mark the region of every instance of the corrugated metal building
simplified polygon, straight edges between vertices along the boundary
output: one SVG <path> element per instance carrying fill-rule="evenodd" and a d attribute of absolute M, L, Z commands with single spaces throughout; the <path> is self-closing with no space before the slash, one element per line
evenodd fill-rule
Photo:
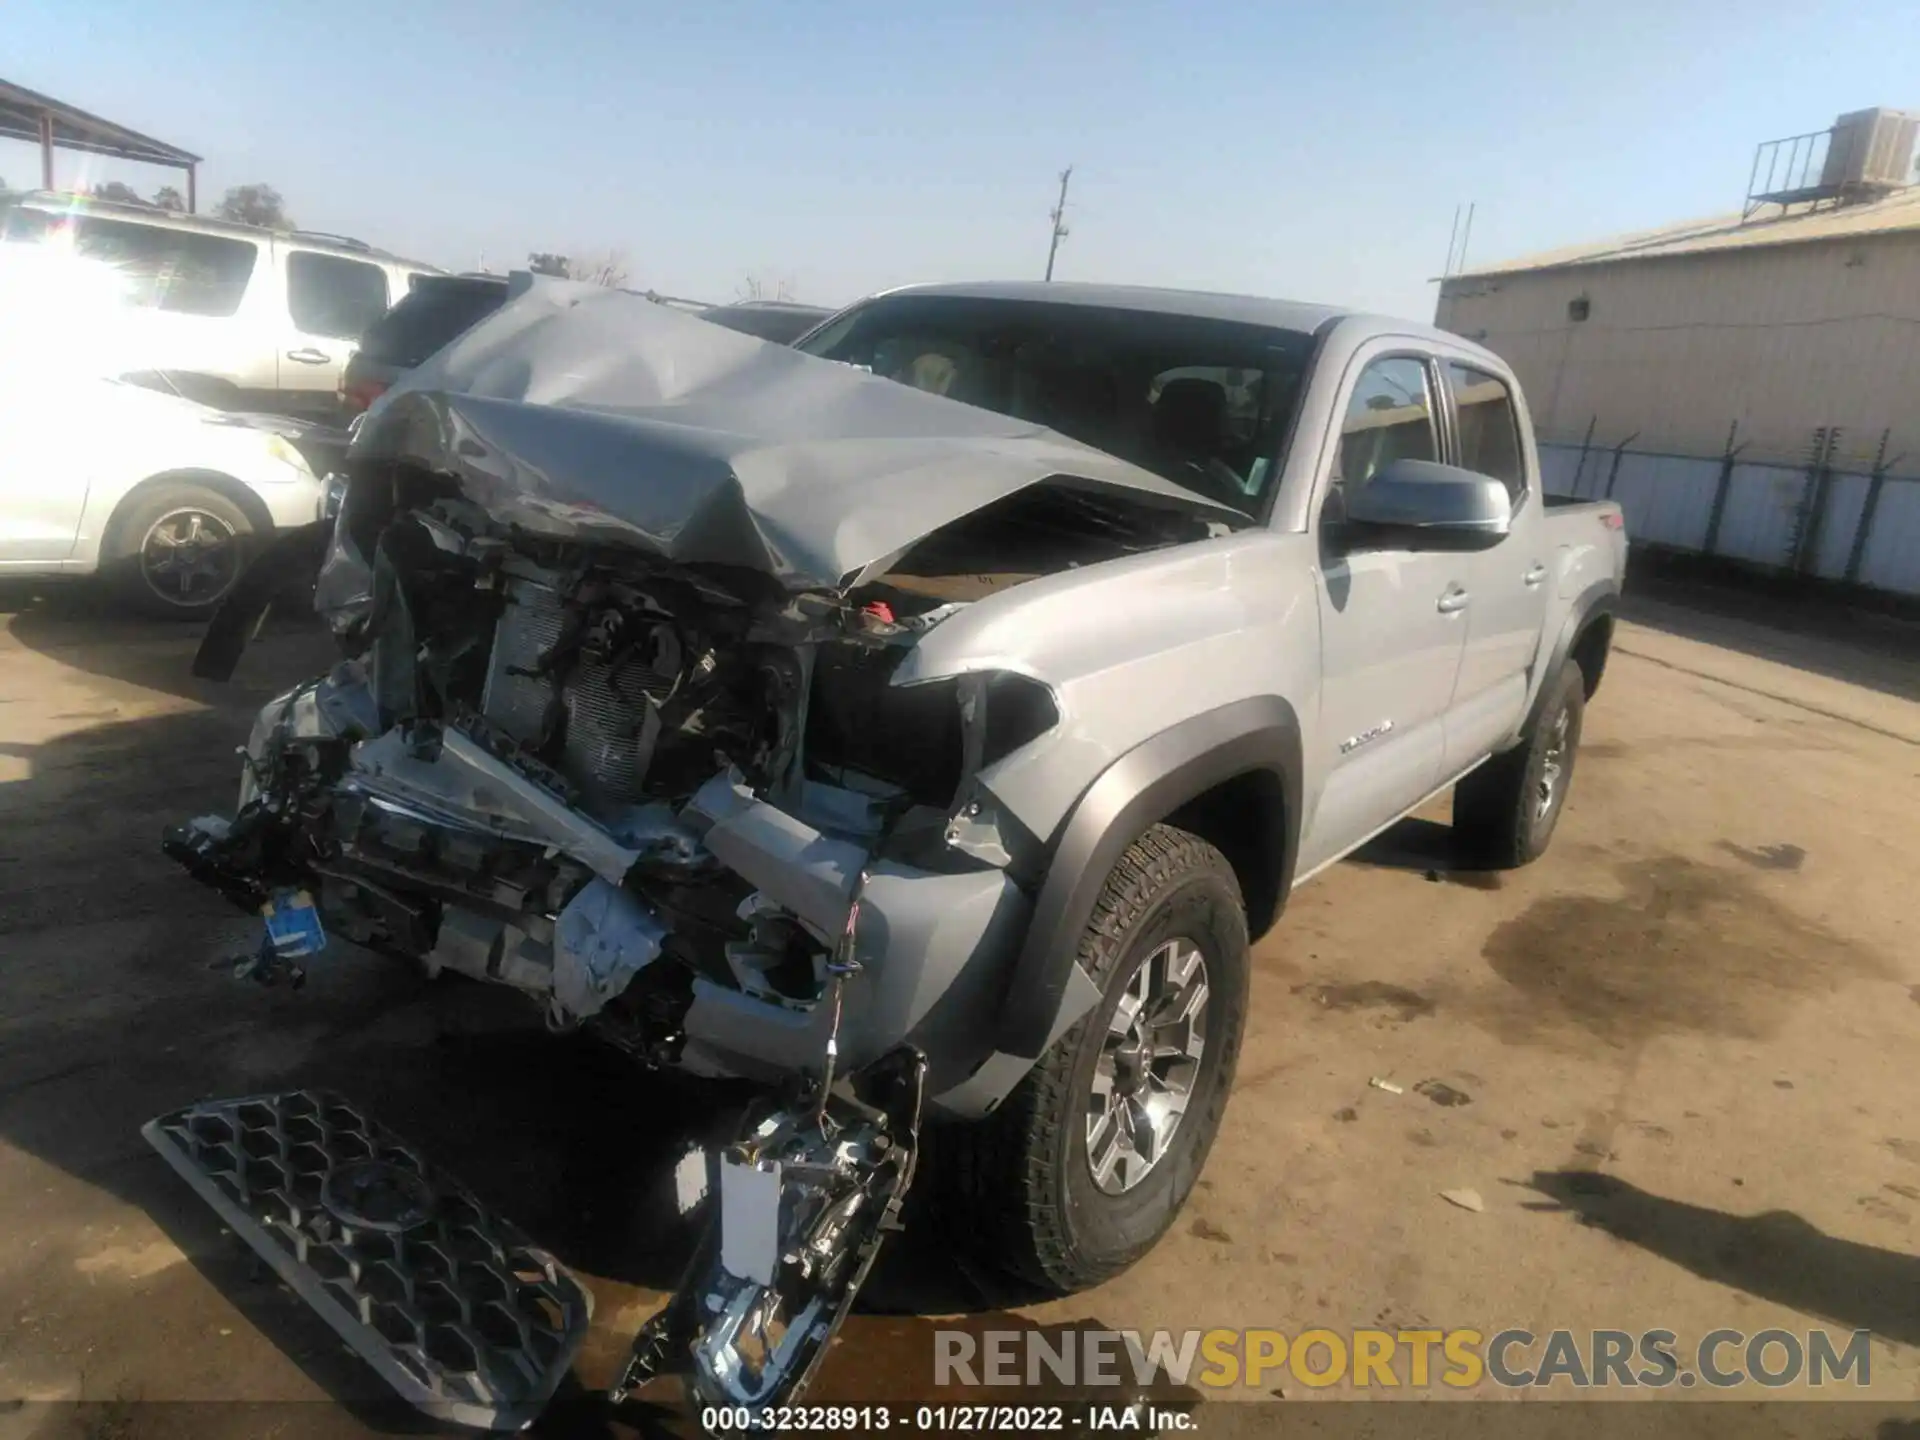
<path fill-rule="evenodd" d="M 1772 145 L 1825 142 L 1749 199 L 1747 211 L 1472 269 L 1443 279 L 1436 323 L 1487 345 L 1513 365 L 1529 395 L 1549 477 L 1570 493 L 1613 493 L 1640 539 L 1912 594 L 1920 592 L 1920 396 L 1920 187 L 1910 187 L 1914 120 L 1889 112 L 1860 112 L 1825 132 Z M 1852 123 L 1881 150 L 1866 181 L 1835 152 L 1853 138 Z"/>

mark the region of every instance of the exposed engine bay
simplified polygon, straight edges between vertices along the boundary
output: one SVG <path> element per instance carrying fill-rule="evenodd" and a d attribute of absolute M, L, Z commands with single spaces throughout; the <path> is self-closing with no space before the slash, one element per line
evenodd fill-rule
<path fill-rule="evenodd" d="M 556 1031 L 587 1027 L 648 1064 L 761 1081 L 796 1100 L 746 1139 L 734 1166 L 774 1175 L 782 1259 L 746 1289 L 696 1274 L 700 1303 L 731 1294 L 715 1316 L 675 1309 L 636 1341 L 633 1383 L 691 1353 L 705 1393 L 737 1403 L 775 1403 L 808 1374 L 906 1188 L 922 1102 L 966 1081 L 992 1054 L 991 1022 L 1028 921 L 1046 850 L 977 785 L 979 774 L 1066 722 L 1045 680 L 991 663 L 915 684 L 895 684 L 904 657 L 948 618 L 1014 585 L 1223 533 L 1240 517 L 1065 438 L 659 310 L 639 298 L 562 285 L 511 304 L 386 395 L 363 421 L 315 597 L 343 652 L 333 670 L 267 705 L 246 744 L 237 813 L 174 826 L 164 848 L 196 877 L 251 913 L 290 890 L 309 893 L 330 929 L 378 952 L 525 993 Z M 798 1339 L 747 1374 L 729 1366 L 726 1335 L 778 1316 Z M 878 1076 L 889 1102 L 863 1105 L 844 1081 Z"/>
<path fill-rule="evenodd" d="M 878 864 L 882 891 L 925 878 L 938 909 L 989 884 L 992 911 L 1019 908 L 1017 850 L 972 800 L 970 777 L 1059 721 L 1047 687 L 1027 676 L 996 671 L 906 688 L 888 684 L 903 651 L 959 606 L 1075 558 L 1083 563 L 1153 541 L 1151 531 L 1074 533 L 1088 502 L 1042 489 L 1025 492 L 912 548 L 888 570 L 845 594 L 782 594 L 749 575 L 666 565 L 614 549 L 535 540 L 501 526 L 440 478 L 414 471 L 354 487 L 337 523 L 333 560 L 369 552 L 364 601 L 339 628 L 346 656 L 332 671 L 269 704 L 250 736 L 236 817 L 205 817 L 169 832 L 166 848 L 196 875 L 251 912 L 279 888 L 309 887 L 333 930 L 372 948 L 527 992 L 560 1030 L 588 1023 L 647 1060 L 713 1074 L 735 1071 L 728 1031 L 687 1033 L 696 995 L 726 995 L 805 1017 L 877 955 L 860 952 L 850 925 Z M 890 965 L 915 963 L 889 946 Z"/>

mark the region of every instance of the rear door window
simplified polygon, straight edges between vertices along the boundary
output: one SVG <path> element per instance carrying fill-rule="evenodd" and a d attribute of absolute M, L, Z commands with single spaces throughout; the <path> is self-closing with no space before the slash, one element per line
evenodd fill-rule
<path fill-rule="evenodd" d="M 257 260 L 258 246 L 249 240 L 84 214 L 71 216 L 48 216 L 41 238 L 55 243 L 65 240 L 77 255 L 110 265 L 123 279 L 127 302 L 144 308 L 209 317 L 229 317 L 238 310 Z"/>
<path fill-rule="evenodd" d="M 1527 487 L 1516 412 L 1509 386 L 1495 375 L 1455 362 L 1448 362 L 1447 371 L 1457 419 L 1460 455 L 1458 463 L 1465 468 L 1501 481 L 1515 504 L 1524 497 Z"/>
<path fill-rule="evenodd" d="M 357 340 L 388 308 L 387 276 L 380 265 L 312 251 L 292 251 L 288 257 L 288 299 L 290 316 L 300 333 L 338 339 Z"/>
<path fill-rule="evenodd" d="M 508 291 L 505 283 L 467 282 L 458 280 L 424 279 L 415 282 L 412 292 L 372 324 L 361 339 L 361 353 L 370 361 L 408 368 L 417 366 L 503 305 Z"/>

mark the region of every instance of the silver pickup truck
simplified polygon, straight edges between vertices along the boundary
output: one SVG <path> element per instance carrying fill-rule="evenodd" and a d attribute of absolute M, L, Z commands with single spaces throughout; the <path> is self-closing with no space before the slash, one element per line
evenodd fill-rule
<path fill-rule="evenodd" d="M 1291 889 L 1450 787 L 1463 864 L 1519 866 L 1543 853 L 1567 802 L 1584 710 L 1604 671 L 1626 548 L 1618 507 L 1546 500 L 1524 396 L 1497 356 L 1438 330 L 1320 307 L 1206 294 L 1067 285 L 927 286 L 881 294 L 833 317 L 790 351 L 606 290 L 551 283 L 516 299 L 382 396 L 362 423 L 316 598 L 343 644 L 340 664 L 265 708 L 248 743 L 238 813 L 177 826 L 165 845 L 192 873 L 270 920 L 256 975 L 296 966 L 303 910 L 374 950 L 526 992 L 556 1029 L 590 1028 L 651 1066 L 763 1082 L 769 1101 L 731 1150 L 697 1163 L 682 1189 L 716 1216 L 683 1291 L 637 1338 L 622 1390 L 673 1369 L 709 1404 L 767 1405 L 803 1385 L 899 1210 L 927 1125 L 943 1126 L 937 1171 L 989 1260 L 1056 1292 L 1112 1277 L 1162 1236 L 1199 1176 L 1229 1097 L 1247 1009 L 1250 945 L 1277 923 Z M 523 1238 L 495 1244 L 543 1304 L 517 1309 L 452 1256 L 484 1208 L 339 1098 L 297 1093 L 194 1106 L 153 1122 L 148 1137 L 404 1394 L 454 1417 L 509 1424 L 550 1395 L 584 1328 L 585 1290 Z M 362 1273 L 405 1274 L 405 1300 L 383 1299 Z M 281 1156 L 263 1182 L 241 1156 Z"/>

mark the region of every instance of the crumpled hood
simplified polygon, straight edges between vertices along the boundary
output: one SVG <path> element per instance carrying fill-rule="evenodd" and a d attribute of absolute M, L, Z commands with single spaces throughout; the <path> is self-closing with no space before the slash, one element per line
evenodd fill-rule
<path fill-rule="evenodd" d="M 765 573 L 790 590 L 838 588 L 941 526 L 1049 478 L 1238 525 L 1246 519 L 1142 469 L 1054 432 L 733 332 L 626 292 L 570 282 L 540 281 L 403 379 L 366 413 L 351 451 L 353 460 L 405 460 L 457 477 L 469 497 L 503 523 L 555 538 L 626 544 L 669 561 L 745 567 Z"/>

